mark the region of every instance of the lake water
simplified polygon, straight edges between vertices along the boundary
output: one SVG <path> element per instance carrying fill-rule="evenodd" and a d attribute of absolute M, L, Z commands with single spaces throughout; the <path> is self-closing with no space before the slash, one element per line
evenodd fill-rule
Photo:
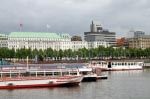
<path fill-rule="evenodd" d="M 72 87 L 63 87 L 43 88 L 33 88 L 25 89 L 5 90 L 0 90 L 0 99 L 150 99 L 150 70 L 146 69 L 148 70 L 127 71 L 119 71 L 107 72 L 103 72 L 104 74 L 108 74 L 108 79 L 104 80 L 99 80 L 96 82 L 85 82 L 80 84 L 80 86 Z"/>

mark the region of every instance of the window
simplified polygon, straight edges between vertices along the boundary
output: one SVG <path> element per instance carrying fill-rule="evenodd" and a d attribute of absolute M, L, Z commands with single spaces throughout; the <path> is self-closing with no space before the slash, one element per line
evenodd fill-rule
<path fill-rule="evenodd" d="M 113 65 L 114 65 L 113 61 L 112 64 Z"/>

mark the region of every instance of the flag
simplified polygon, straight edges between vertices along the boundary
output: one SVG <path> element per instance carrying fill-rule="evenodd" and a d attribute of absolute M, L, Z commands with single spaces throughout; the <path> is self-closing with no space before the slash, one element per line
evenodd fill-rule
<path fill-rule="evenodd" d="M 19 24 L 19 27 L 23 27 L 23 24 Z"/>
<path fill-rule="evenodd" d="M 45 26 L 48 28 L 50 28 L 50 25 L 48 24 Z"/>
<path fill-rule="evenodd" d="M 20 33 L 22 30 L 23 24 L 20 23 L 19 25 Z"/>

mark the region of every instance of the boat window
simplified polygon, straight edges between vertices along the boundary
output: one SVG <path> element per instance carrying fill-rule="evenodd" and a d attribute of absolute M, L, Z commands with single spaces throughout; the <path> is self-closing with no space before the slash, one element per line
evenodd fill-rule
<path fill-rule="evenodd" d="M 130 64 L 133 65 L 133 63 Z"/>
<path fill-rule="evenodd" d="M 71 72 L 73 73 L 69 73 L 72 75 L 77 75 L 77 72 Z"/>
<path fill-rule="evenodd" d="M 2 78 L 6 78 L 11 76 L 6 73 L 3 73 L 2 76 Z"/>
<path fill-rule="evenodd" d="M 124 64 L 127 65 L 127 63 Z"/>
<path fill-rule="evenodd" d="M 82 75 L 87 75 L 89 73 L 87 72 L 81 72 Z"/>
<path fill-rule="evenodd" d="M 115 63 L 113 62 L 110 63 L 113 65 L 115 65 Z"/>
<path fill-rule="evenodd" d="M 35 77 L 35 74 L 30 74 L 31 77 Z"/>
<path fill-rule="evenodd" d="M 60 75 L 60 72 L 54 72 L 54 75 Z"/>
<path fill-rule="evenodd" d="M 54 72 L 46 72 L 45 75 L 48 76 L 52 76 Z"/>
<path fill-rule="evenodd" d="M 130 65 L 130 63 L 127 64 Z"/>
<path fill-rule="evenodd" d="M 62 72 L 62 75 L 69 75 L 69 72 Z"/>
<path fill-rule="evenodd" d="M 124 65 L 124 63 L 121 64 Z"/>

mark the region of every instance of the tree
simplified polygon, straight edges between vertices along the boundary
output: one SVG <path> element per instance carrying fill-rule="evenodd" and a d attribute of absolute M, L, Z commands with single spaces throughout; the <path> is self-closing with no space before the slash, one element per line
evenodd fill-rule
<path fill-rule="evenodd" d="M 61 60 L 63 56 L 63 51 L 61 49 L 58 51 L 58 55 Z"/>

